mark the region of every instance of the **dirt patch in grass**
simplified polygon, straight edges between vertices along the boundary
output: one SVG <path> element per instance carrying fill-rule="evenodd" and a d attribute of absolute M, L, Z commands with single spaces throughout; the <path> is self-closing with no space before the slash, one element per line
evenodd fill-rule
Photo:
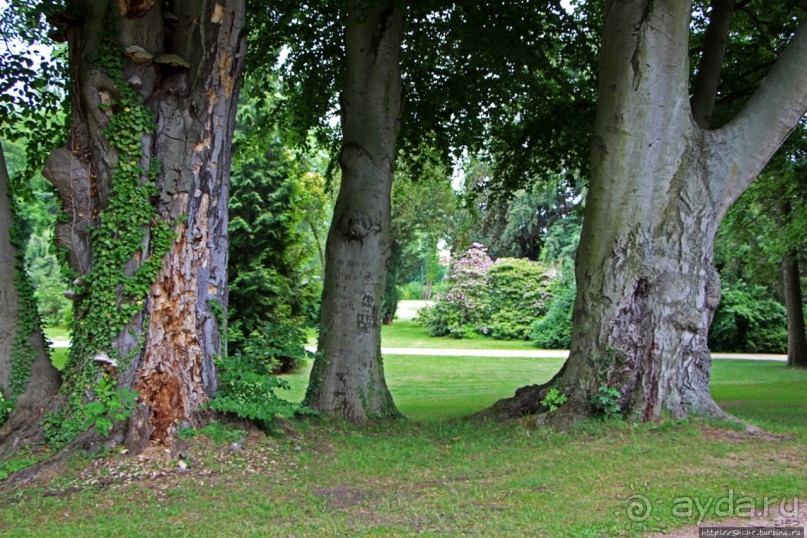
<path fill-rule="evenodd" d="M 296 468 L 297 464 L 270 439 L 257 429 L 246 432 L 240 443 L 218 444 L 203 436 L 193 439 L 179 455 L 162 446 L 149 447 L 134 458 L 123 452 L 88 461 L 79 468 L 70 469 L 65 465 L 55 469 L 62 474 L 52 473 L 40 475 L 36 482 L 10 485 L 0 484 L 0 504 L 11 504 L 24 498 L 20 493 L 34 486 L 43 497 L 59 497 L 89 491 L 117 490 L 127 492 L 131 486 L 140 486 L 155 492 L 157 500 L 161 500 L 167 491 L 177 488 L 186 483 L 209 484 L 224 480 L 234 471 L 245 474 L 277 475 L 287 470 Z"/>
<path fill-rule="evenodd" d="M 360 504 L 368 497 L 368 493 L 357 488 L 345 485 L 345 486 L 320 490 L 314 492 L 315 496 L 323 497 L 327 499 L 331 508 L 336 509 L 343 509 Z"/>
<path fill-rule="evenodd" d="M 708 426 L 702 427 L 702 434 L 704 438 L 714 441 L 726 441 L 734 443 L 740 442 L 744 443 L 748 442 L 771 441 L 786 441 L 791 438 L 787 435 L 771 433 L 756 427 L 750 426 L 746 429 L 742 430 L 738 430 Z"/>

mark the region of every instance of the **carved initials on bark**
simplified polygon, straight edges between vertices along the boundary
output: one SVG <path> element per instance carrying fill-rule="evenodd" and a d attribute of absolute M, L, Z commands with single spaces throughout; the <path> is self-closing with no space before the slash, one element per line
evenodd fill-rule
<path fill-rule="evenodd" d="M 339 234 L 351 241 L 355 240 L 362 241 L 365 237 L 371 233 L 378 233 L 382 230 L 381 219 L 377 217 L 372 217 L 358 210 L 350 210 L 343 215 L 339 222 Z"/>

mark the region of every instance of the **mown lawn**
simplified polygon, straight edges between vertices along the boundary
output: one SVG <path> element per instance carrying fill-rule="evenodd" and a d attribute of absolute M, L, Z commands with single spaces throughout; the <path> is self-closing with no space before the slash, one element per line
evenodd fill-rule
<path fill-rule="evenodd" d="M 505 341 L 481 337 L 474 339 L 459 339 L 447 337 L 430 337 L 427 329 L 412 321 L 396 321 L 391 325 L 382 327 L 382 347 L 397 348 L 428 348 L 451 349 L 487 349 L 510 350 L 536 350 L 535 346 L 527 341 Z"/>
<path fill-rule="evenodd" d="M 727 410 L 766 429 L 772 435 L 751 436 L 731 426 L 699 420 L 653 424 L 590 421 L 564 432 L 536 428 L 532 419 L 502 424 L 480 424 L 459 418 L 476 412 L 524 385 L 548 380 L 561 366 L 561 359 L 446 357 L 389 355 L 384 360 L 389 387 L 401 412 L 409 419 L 360 427 L 313 418 L 283 424 L 283 434 L 268 437 L 255 432 L 234 449 L 228 440 L 219 446 L 202 434 L 190 441 L 188 471 L 176 471 L 176 461 L 144 463 L 116 455 L 100 460 L 77 459 L 46 482 L 21 489 L 0 488 L 0 535 L 41 537 L 122 536 L 325 536 L 542 536 L 553 537 L 642 536 L 648 529 L 665 530 L 726 517 L 728 507 L 739 513 L 738 499 L 752 499 L 760 510 L 767 501 L 771 515 L 793 511 L 793 498 L 802 500 L 801 511 L 807 507 L 807 371 L 789 369 L 779 362 L 716 360 L 713 367 L 713 395 Z M 424 347 L 441 347 L 412 324 L 399 322 L 385 333 L 385 347 L 405 347 L 407 342 Z M 294 401 L 303 398 L 308 370 L 286 377 L 292 388 L 283 394 Z M 638 519 L 628 517 L 632 502 L 651 509 Z M 499 344 L 486 340 L 465 342 L 470 348 Z M 682 499 L 695 508 L 687 518 L 680 511 Z M 460 347 L 463 342 L 447 339 L 445 347 Z M 709 505 L 702 515 L 696 507 Z"/>
<path fill-rule="evenodd" d="M 428 329 L 413 321 L 401 321 L 397 320 L 391 325 L 382 326 L 382 346 L 386 348 L 425 348 L 470 350 L 477 349 L 512 350 L 533 350 L 538 349 L 528 341 L 505 341 L 482 337 L 470 339 L 459 339 L 448 337 L 433 337 L 429 335 Z M 307 332 L 309 345 L 317 345 L 316 330 L 310 328 Z"/>
<path fill-rule="evenodd" d="M 688 518 L 672 511 L 675 502 L 683 498 L 711 504 L 705 520 L 714 521 L 716 501 L 751 497 L 761 508 L 766 499 L 807 499 L 807 373 L 774 362 L 715 361 L 713 394 L 733 413 L 762 425 L 779 436 L 753 437 L 728 426 L 701 421 L 633 425 L 620 422 L 586 422 L 564 433 L 535 428 L 531 419 L 505 424 L 478 424 L 465 420 L 444 420 L 481 409 L 524 383 L 543 381 L 559 367 L 560 360 L 392 356 L 385 359 L 390 387 L 402 411 L 413 420 L 358 427 L 313 419 L 285 424 L 285 435 L 266 437 L 253 433 L 244 448 L 215 447 L 201 435 L 191 441 L 189 472 L 165 471 L 122 478 L 117 457 L 95 461 L 88 471 L 78 460 L 47 484 L 0 492 L 0 533 L 4 536 L 60 537 L 97 536 L 386 536 L 437 535 L 585 537 L 642 535 L 644 528 L 665 529 L 698 522 L 697 510 Z M 629 520 L 626 499 L 644 499 L 653 508 L 645 521 Z M 290 378 L 297 398 L 302 394 L 304 374 Z M 725 516 L 725 501 L 716 515 Z"/>
<path fill-rule="evenodd" d="M 399 410 L 409 419 L 422 422 L 433 422 L 469 415 L 490 405 L 500 398 L 511 395 L 518 388 L 527 384 L 542 383 L 551 378 L 562 365 L 564 359 L 502 358 L 390 355 L 384 357 L 385 376 Z M 292 388 L 279 394 L 292 401 L 301 401 L 304 395 L 311 366 L 310 362 L 304 370 L 296 374 L 283 376 Z"/>

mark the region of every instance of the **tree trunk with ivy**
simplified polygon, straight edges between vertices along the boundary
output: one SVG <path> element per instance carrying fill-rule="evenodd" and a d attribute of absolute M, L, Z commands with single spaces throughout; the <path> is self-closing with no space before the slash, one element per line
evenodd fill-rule
<path fill-rule="evenodd" d="M 0 422 L 5 421 L 0 429 L 0 443 L 11 437 L 15 446 L 26 442 L 30 432 L 24 427 L 40 416 L 58 390 L 60 382 L 58 371 L 52 365 L 40 323 L 40 319 L 33 293 L 33 288 L 24 269 L 20 238 L 15 225 L 15 217 L 8 173 L 3 152 L 0 146 L 0 389 L 3 399 L 0 405 Z M 10 416 L 4 416 L 9 409 L 13 409 Z"/>
<path fill-rule="evenodd" d="M 625 416 L 642 420 L 659 420 L 665 412 L 676 418 L 692 415 L 725 416 L 713 400 L 709 390 L 711 358 L 707 343 L 708 329 L 720 299 L 720 280 L 712 264 L 715 231 L 727 210 L 749 186 L 807 109 L 807 29 L 803 24 L 760 87 L 737 116 L 725 126 L 714 130 L 698 122 L 709 117 L 709 110 L 694 115 L 689 98 L 689 41 L 691 4 L 680 0 L 607 1 L 601 55 L 598 113 L 592 145 L 592 177 L 576 265 L 577 291 L 570 358 L 553 383 L 569 400 L 552 418 L 558 421 L 602 411 L 604 398 Z M 541 401 L 550 386 L 523 388 L 514 398 L 496 403 L 491 412 L 508 416 L 544 410 Z M 693 106 L 710 108 L 712 101 L 693 99 Z M 593 404 L 601 389 L 604 397 Z"/>
<path fill-rule="evenodd" d="M 347 65 L 346 81 L 341 100 L 343 142 L 340 158 L 342 181 L 326 246 L 325 276 L 321 310 L 319 352 L 313 368 L 305 401 L 312 408 L 356 422 L 363 422 L 369 419 L 398 416 L 385 381 L 380 351 L 381 308 L 391 244 L 390 236 L 391 188 L 402 102 L 402 89 L 399 60 L 404 18 L 400 7 L 391 1 L 375 8 L 354 0 L 348 3 L 348 19 L 345 38 Z"/>
<path fill-rule="evenodd" d="M 221 353 L 227 302 L 227 211 L 231 139 L 245 53 L 244 0 L 222 0 L 218 2 L 132 0 L 67 2 L 67 13 L 55 18 L 68 42 L 73 121 L 68 145 L 52 151 L 44 173 L 57 189 L 64 208 L 57 229 L 57 242 L 64 250 L 75 279 L 69 292 L 75 301 L 73 337 L 57 414 L 49 418 L 51 440 L 64 443 L 84 428 L 88 400 L 106 404 L 132 389 L 139 394 L 128 422 L 112 432 L 134 452 L 154 443 L 171 444 L 178 426 L 199 426 L 209 417 L 205 407 L 216 390 L 215 356 Z M 120 392 L 110 395 L 108 386 Z"/>

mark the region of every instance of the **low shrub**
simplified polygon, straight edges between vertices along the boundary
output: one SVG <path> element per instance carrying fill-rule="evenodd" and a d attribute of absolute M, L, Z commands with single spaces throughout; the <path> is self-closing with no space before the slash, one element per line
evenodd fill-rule
<path fill-rule="evenodd" d="M 421 282 L 417 281 L 412 281 L 400 286 L 398 290 L 399 294 L 399 298 L 402 300 L 422 300 L 422 286 Z"/>
<path fill-rule="evenodd" d="M 245 336 L 236 332 L 230 334 L 230 349 L 235 352 L 231 354 L 252 357 L 254 361 L 258 361 L 272 374 L 278 375 L 291 373 L 300 369 L 308 359 L 313 355 L 304 348 L 307 339 L 304 329 L 299 325 L 288 323 L 279 324 L 267 323 Z"/>
<path fill-rule="evenodd" d="M 281 398 L 276 394 L 276 390 L 284 390 L 289 388 L 286 382 L 274 375 L 290 365 L 301 366 L 305 359 L 314 355 L 304 349 L 305 335 L 302 329 L 292 326 L 276 326 L 269 324 L 264 326 L 258 335 L 252 335 L 244 344 L 239 352 L 217 359 L 216 364 L 219 370 L 220 388 L 210 407 L 215 410 L 253 421 L 259 426 L 265 429 L 272 429 L 276 418 L 288 418 L 301 411 L 300 406 Z"/>

